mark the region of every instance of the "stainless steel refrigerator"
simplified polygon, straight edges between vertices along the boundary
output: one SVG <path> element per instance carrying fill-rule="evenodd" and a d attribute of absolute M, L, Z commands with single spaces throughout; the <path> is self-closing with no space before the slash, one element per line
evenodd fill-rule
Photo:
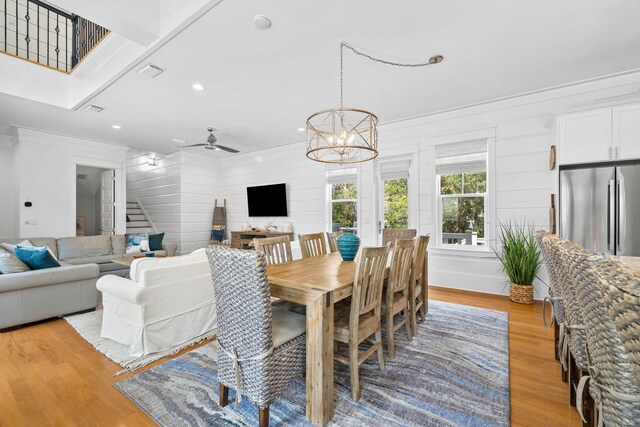
<path fill-rule="evenodd" d="M 640 256 L 640 160 L 636 161 L 560 167 L 559 220 L 559 235 L 582 245 L 592 251 L 625 256 Z"/>

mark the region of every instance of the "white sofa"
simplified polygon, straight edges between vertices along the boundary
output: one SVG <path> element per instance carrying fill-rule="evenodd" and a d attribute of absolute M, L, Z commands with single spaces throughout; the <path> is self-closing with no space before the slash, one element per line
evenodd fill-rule
<path fill-rule="evenodd" d="M 143 258 L 133 261 L 128 279 L 112 275 L 102 276 L 97 283 L 97 288 L 101 291 L 104 310 L 101 336 L 111 339 L 130 347 L 130 354 L 134 357 L 167 350 L 173 347 L 215 330 L 217 324 L 213 288 L 208 260 L 203 248 L 191 254 L 161 259 Z"/>

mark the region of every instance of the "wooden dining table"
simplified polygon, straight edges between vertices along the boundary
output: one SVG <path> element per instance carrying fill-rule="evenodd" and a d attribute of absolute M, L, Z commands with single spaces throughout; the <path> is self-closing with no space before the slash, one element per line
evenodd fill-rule
<path fill-rule="evenodd" d="M 343 261 L 340 254 L 336 252 L 324 255 L 267 266 L 267 272 L 272 297 L 306 306 L 306 350 L 307 354 L 306 371 L 306 417 L 315 426 L 323 426 L 331 420 L 334 414 L 333 376 L 334 372 L 333 356 L 334 348 L 334 304 L 351 295 L 355 276 L 356 264 L 352 261 Z"/>

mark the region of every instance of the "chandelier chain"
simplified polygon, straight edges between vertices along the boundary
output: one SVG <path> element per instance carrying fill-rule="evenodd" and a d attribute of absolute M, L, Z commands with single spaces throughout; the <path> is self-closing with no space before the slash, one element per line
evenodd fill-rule
<path fill-rule="evenodd" d="M 395 62 L 374 57 L 358 50 L 352 46 L 342 41 L 341 46 L 341 56 L 342 54 L 342 48 L 345 47 L 353 52 L 358 55 L 364 57 L 373 61 L 389 65 L 403 67 L 423 67 L 435 64 L 430 60 L 428 62 L 420 63 L 403 63 Z"/>
<path fill-rule="evenodd" d="M 411 68 L 424 67 L 438 63 L 433 61 L 431 57 L 428 62 L 420 63 L 405 63 L 395 62 L 374 57 L 366 53 L 360 51 L 345 42 L 341 42 L 340 47 L 340 110 L 343 111 L 343 63 L 344 49 L 345 47 L 357 55 L 364 57 L 372 61 L 389 65 L 394 66 Z M 342 112 L 340 116 L 344 116 Z"/>

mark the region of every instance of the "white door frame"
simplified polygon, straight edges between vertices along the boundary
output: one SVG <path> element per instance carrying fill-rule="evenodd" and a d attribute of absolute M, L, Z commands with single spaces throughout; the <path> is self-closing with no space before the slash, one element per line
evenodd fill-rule
<path fill-rule="evenodd" d="M 114 206 L 114 234 L 126 234 L 126 163 L 110 160 L 106 160 L 77 156 L 70 156 L 68 169 L 69 177 L 69 188 L 73 189 L 73 197 L 70 197 L 71 201 L 69 209 L 69 218 L 73 225 L 75 231 L 76 205 L 76 170 L 77 166 L 84 166 L 114 170 L 114 175 L 115 179 L 114 184 L 115 191 Z"/>

